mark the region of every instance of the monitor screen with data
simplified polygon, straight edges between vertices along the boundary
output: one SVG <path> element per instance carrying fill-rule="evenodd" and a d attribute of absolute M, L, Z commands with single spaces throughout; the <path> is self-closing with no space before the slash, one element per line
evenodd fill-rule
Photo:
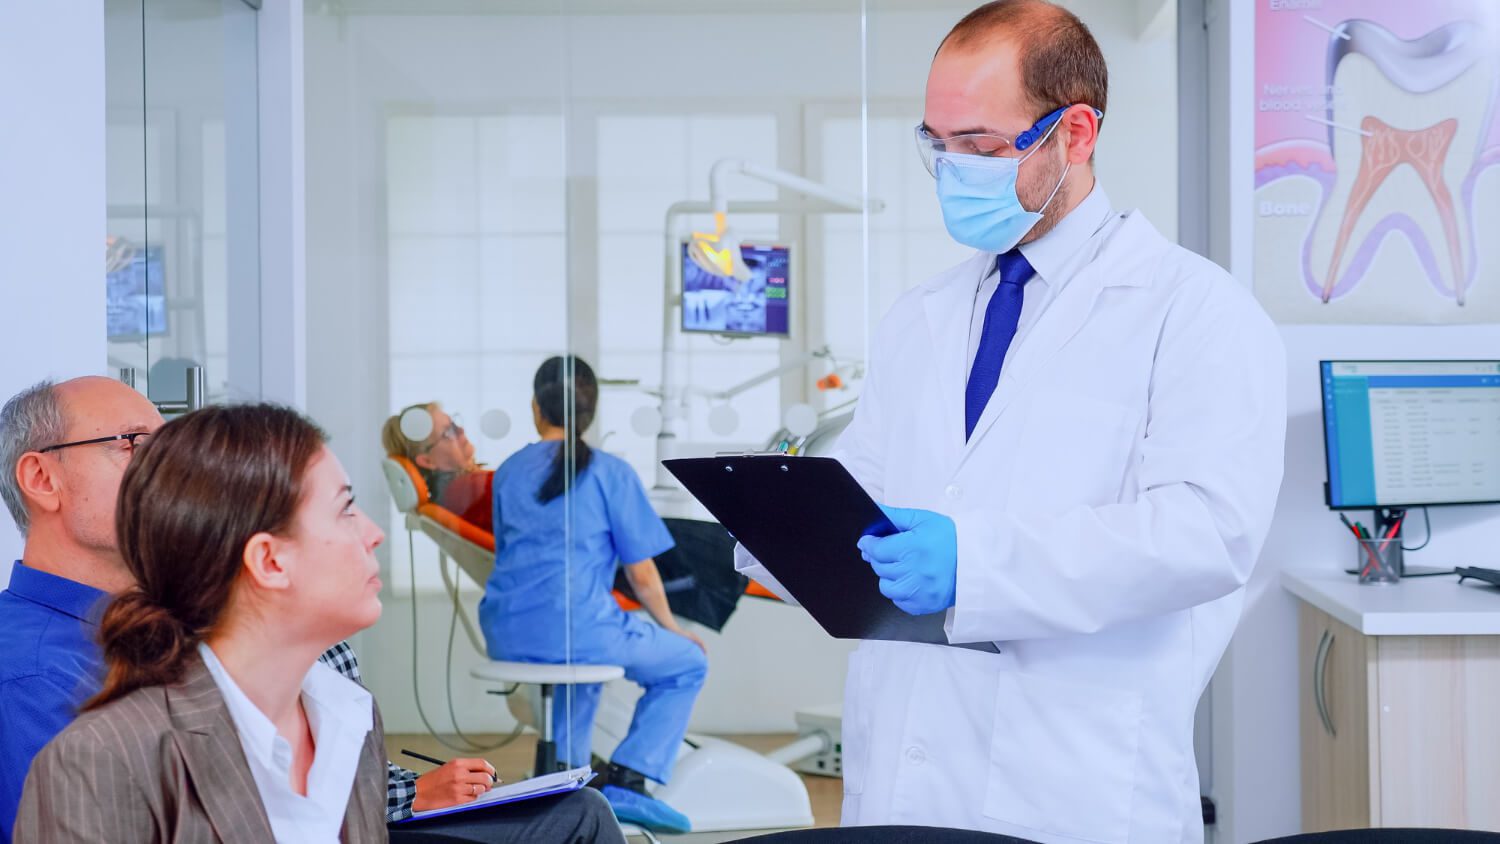
<path fill-rule="evenodd" d="M 1321 366 L 1324 431 L 1328 474 L 1327 501 L 1333 509 L 1399 508 L 1431 505 L 1500 503 L 1500 361 L 1322 361 Z"/>
<path fill-rule="evenodd" d="M 683 331 L 750 336 L 786 337 L 790 334 L 789 281 L 792 256 L 790 246 L 744 243 L 739 247 L 751 278 L 743 282 L 714 275 L 702 269 L 689 258 L 688 243 L 681 246 L 682 290 L 682 327 Z"/>

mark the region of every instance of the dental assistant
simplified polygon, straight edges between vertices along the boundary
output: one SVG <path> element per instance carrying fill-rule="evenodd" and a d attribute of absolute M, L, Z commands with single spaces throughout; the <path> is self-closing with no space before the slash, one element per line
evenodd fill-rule
<path fill-rule="evenodd" d="M 1098 44 L 1075 15 L 1041 0 L 1003 0 L 980 7 L 955 26 L 932 61 L 917 148 L 934 181 L 948 232 L 976 254 L 904 293 L 876 329 L 864 393 L 835 454 L 875 499 L 885 504 L 899 533 L 858 542 L 885 595 L 910 614 L 944 613 L 950 643 L 993 642 L 1000 653 L 913 643 L 864 641 L 850 657 L 842 725 L 845 825 L 912 824 L 980 829 L 1041 842 L 1198 842 L 1204 838 L 1192 737 L 1194 710 L 1239 620 L 1248 581 L 1270 524 L 1282 473 L 1285 418 L 1284 353 L 1278 332 L 1246 289 L 1221 269 L 1164 238 L 1138 211 L 1116 211 L 1094 175 L 1092 161 L 1107 100 L 1107 70 Z M 740 548 L 736 567 L 779 592 L 771 575 Z M 1177 163 L 1162 156 L 1125 165 L 1166 171 Z"/>
<path fill-rule="evenodd" d="M 644 687 L 626 736 L 614 751 L 600 787 L 619 819 L 671 834 L 690 831 L 690 819 L 648 794 L 645 779 L 667 783 L 708 666 L 702 641 L 681 627 L 671 613 L 654 558 L 674 546 L 666 526 L 652 509 L 635 471 L 622 459 L 590 448 L 581 438 L 595 417 L 599 384 L 590 366 L 579 358 L 553 357 L 542 364 L 534 378 L 533 414 L 541 440 L 512 455 L 496 470 L 493 481 L 493 521 L 496 549 L 495 566 L 480 604 L 480 619 L 490 658 L 525 662 L 623 665 L 626 678 Z M 602 687 L 598 684 L 569 685 L 554 698 L 555 735 L 559 757 L 574 767 L 589 763 L 592 726 Z M 655 625 L 623 611 L 611 596 L 616 568 L 622 565 L 639 602 L 656 621 Z M 572 466 L 565 450 L 571 438 Z"/>

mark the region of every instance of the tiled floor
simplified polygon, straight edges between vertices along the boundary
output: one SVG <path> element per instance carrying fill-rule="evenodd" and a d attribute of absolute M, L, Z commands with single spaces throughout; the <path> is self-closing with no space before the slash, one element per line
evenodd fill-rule
<path fill-rule="evenodd" d="M 430 770 L 431 765 L 400 755 L 403 748 L 439 758 L 477 755 L 453 751 L 431 736 L 424 735 L 386 735 L 386 747 L 392 761 L 419 772 Z M 807 785 L 816 827 L 838 826 L 842 797 L 842 781 L 835 778 L 801 775 Z M 514 781 L 523 777 L 531 766 L 536 738 L 526 733 L 505 747 L 479 755 L 491 763 L 503 781 Z M 759 752 L 765 752 L 789 743 L 796 737 L 788 733 L 721 736 Z M 683 844 L 732 840 L 752 833 L 709 834 L 674 837 L 669 840 Z M 470 736 L 484 745 L 495 744 L 501 737 L 490 735 Z"/>

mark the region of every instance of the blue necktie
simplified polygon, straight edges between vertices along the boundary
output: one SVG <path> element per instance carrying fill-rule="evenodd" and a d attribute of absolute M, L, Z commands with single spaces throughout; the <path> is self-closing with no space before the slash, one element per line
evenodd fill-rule
<path fill-rule="evenodd" d="M 966 441 L 972 434 L 997 384 L 1006 353 L 1016 333 L 1023 303 L 1024 285 L 1034 274 L 1034 270 L 1018 249 L 997 255 L 996 266 L 1000 281 L 988 304 L 978 349 L 967 383 L 965 401 Z"/>

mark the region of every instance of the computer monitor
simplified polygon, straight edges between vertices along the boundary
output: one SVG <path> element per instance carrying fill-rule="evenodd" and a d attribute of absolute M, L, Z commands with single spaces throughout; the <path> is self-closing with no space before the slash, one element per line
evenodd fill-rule
<path fill-rule="evenodd" d="M 128 341 L 144 339 L 148 334 L 159 335 L 165 333 L 167 326 L 161 249 L 157 247 L 131 247 L 134 251 L 119 257 L 115 269 L 106 271 L 106 322 L 108 339 L 114 341 Z"/>
<path fill-rule="evenodd" d="M 1402 509 L 1425 506 L 1500 503 L 1500 361 L 1321 361 L 1324 432 L 1328 479 L 1325 498 L 1332 509 Z"/>
<path fill-rule="evenodd" d="M 683 243 L 680 254 L 683 289 L 681 326 L 683 331 L 748 336 L 788 337 L 790 333 L 789 286 L 792 247 L 785 245 L 740 244 L 742 257 L 752 277 L 743 283 L 706 272 L 688 257 L 688 244 Z"/>

